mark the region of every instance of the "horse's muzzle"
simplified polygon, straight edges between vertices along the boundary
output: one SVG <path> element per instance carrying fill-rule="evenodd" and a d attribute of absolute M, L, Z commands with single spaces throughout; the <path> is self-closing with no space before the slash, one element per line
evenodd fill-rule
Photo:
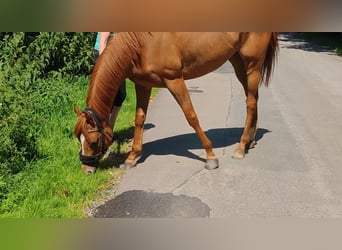
<path fill-rule="evenodd" d="M 83 172 L 87 175 L 90 175 L 95 173 L 97 169 L 97 167 L 90 166 L 83 164 L 82 163 L 82 167 L 81 167 Z"/>
<path fill-rule="evenodd" d="M 82 164 L 82 168 L 83 172 L 87 174 L 91 174 L 95 173 L 97 167 L 98 167 L 100 160 L 102 156 L 102 154 L 101 153 L 91 156 L 82 155 L 82 152 L 80 152 L 79 156 Z"/>

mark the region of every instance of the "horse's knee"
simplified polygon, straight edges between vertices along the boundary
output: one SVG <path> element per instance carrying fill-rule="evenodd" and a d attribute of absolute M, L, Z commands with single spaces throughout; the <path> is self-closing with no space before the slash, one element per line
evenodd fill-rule
<path fill-rule="evenodd" d="M 194 128 L 198 126 L 199 126 L 199 121 L 197 116 L 196 113 L 192 113 L 188 115 L 187 114 L 187 118 L 186 116 L 188 122 L 190 126 Z"/>
<path fill-rule="evenodd" d="M 146 116 L 145 112 L 141 111 L 143 110 L 138 109 L 136 112 L 135 121 L 135 125 L 138 126 L 143 126 L 144 122 L 145 122 Z"/>

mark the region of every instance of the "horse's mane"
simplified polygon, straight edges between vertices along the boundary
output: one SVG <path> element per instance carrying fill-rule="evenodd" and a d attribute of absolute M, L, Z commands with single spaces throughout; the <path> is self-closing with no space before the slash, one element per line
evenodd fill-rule
<path fill-rule="evenodd" d="M 87 106 L 93 108 L 98 114 L 103 121 L 108 121 L 109 114 L 111 110 L 114 99 L 120 85 L 126 77 L 131 68 L 132 61 L 138 57 L 140 49 L 144 40 L 148 33 L 119 33 L 114 35 L 108 43 L 106 48 L 101 55 L 95 65 L 91 76 L 87 99 Z"/>

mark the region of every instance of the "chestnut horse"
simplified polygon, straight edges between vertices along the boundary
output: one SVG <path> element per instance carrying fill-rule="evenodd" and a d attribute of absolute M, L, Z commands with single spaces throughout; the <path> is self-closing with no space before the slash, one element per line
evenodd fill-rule
<path fill-rule="evenodd" d="M 202 129 L 194 109 L 184 80 L 199 77 L 213 71 L 228 60 L 232 63 L 237 77 L 244 89 L 246 95 L 247 115 L 244 130 L 233 157 L 240 159 L 244 157 L 246 149 L 254 146 L 257 127 L 257 112 L 258 90 L 259 84 L 263 82 L 267 86 L 272 72 L 278 46 L 278 40 L 277 33 L 193 33 L 144 33 L 118 33 L 111 39 L 106 48 L 99 58 L 92 73 L 86 103 L 87 107 L 83 112 L 74 104 L 74 110 L 78 117 L 74 131 L 75 135 L 79 138 L 81 145 L 80 159 L 82 163 L 82 168 L 85 173 L 93 173 L 103 155 L 112 142 L 113 135 L 112 128 L 108 125 L 109 115 L 111 111 L 112 105 L 120 84 L 127 78 L 131 79 L 135 84 L 137 102 L 133 145 L 130 153 L 121 167 L 127 169 L 136 165 L 137 159 L 142 154 L 143 130 L 152 87 L 166 87 L 172 94 L 183 111 L 188 122 L 199 137 L 206 152 L 206 158 L 205 168 L 214 169 L 218 167 L 218 160 L 213 151 L 211 142 Z"/>

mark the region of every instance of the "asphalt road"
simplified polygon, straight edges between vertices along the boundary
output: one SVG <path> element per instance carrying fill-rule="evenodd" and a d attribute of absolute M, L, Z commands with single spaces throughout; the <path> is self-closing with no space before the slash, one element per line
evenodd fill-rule
<path fill-rule="evenodd" d="M 163 88 L 149 107 L 144 137 L 143 156 L 135 168 L 128 170 L 116 192 L 117 197 L 98 207 L 94 213 L 94 217 L 170 218 L 177 217 L 242 217 L 246 218 L 294 217 L 308 217 L 313 218 L 342 216 L 342 88 L 342 58 L 335 55 L 326 49 L 307 42 L 290 34 L 283 34 L 280 38 L 280 49 L 277 64 L 269 88 L 261 87 L 259 102 L 259 128 L 256 147 L 248 152 L 243 160 L 236 160 L 231 158 L 243 129 L 246 112 L 244 92 L 228 62 L 212 74 L 186 82 L 202 126 L 213 143 L 215 153 L 219 156 L 220 168 L 210 171 L 203 168 L 205 155 L 199 140 L 187 123 L 182 112 L 168 91 Z"/>

